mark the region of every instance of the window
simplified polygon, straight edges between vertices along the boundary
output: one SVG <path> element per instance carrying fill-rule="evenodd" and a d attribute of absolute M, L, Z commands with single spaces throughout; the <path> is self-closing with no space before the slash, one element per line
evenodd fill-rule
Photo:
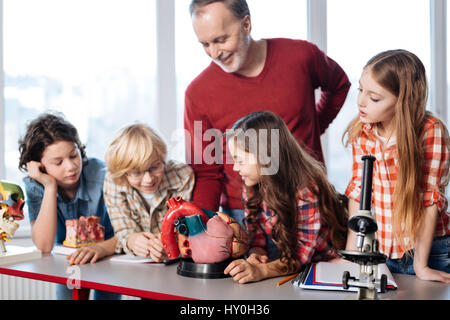
<path fill-rule="evenodd" d="M 175 0 L 175 48 L 176 70 L 177 92 L 177 110 L 180 115 L 184 115 L 184 94 L 187 87 L 192 80 L 204 69 L 209 65 L 211 61 L 204 51 L 196 36 L 192 26 L 189 10 L 190 1 L 182 0 Z M 179 116 L 177 127 L 183 129 L 184 127 L 184 121 L 183 116 Z"/>
<path fill-rule="evenodd" d="M 255 39 L 281 37 L 306 40 L 307 36 L 307 0 L 279 0 L 275 1 L 271 0 L 247 0 L 252 19 L 252 37 Z"/>
<path fill-rule="evenodd" d="M 24 134 L 26 123 L 47 109 L 61 111 L 78 129 L 82 142 L 86 144 L 88 156 L 104 159 L 104 154 L 116 131 L 121 127 L 138 119 L 158 129 L 159 122 L 155 118 L 155 79 L 156 53 L 155 1 L 141 0 L 122 0 L 118 1 L 98 0 L 93 1 L 83 0 L 4 0 L 4 42 L 3 49 L 5 80 L 5 147 L 6 179 L 20 184 L 23 175 L 18 169 L 18 138 Z M 23 222 L 29 223 L 27 217 Z"/>
<path fill-rule="evenodd" d="M 356 104 L 358 83 L 363 67 L 370 58 L 381 51 L 392 49 L 406 49 L 416 54 L 425 65 L 429 80 L 430 72 L 430 12 L 429 1 L 417 0 L 398 0 L 394 1 L 384 0 L 349 0 L 345 1 L 328 1 L 328 35 L 328 55 L 339 64 L 346 72 L 352 84 L 346 101 L 342 109 L 328 130 L 328 156 L 327 161 L 328 177 L 339 192 L 344 192 L 351 176 L 351 168 L 348 164 L 352 162 L 351 146 L 346 152 L 340 139 L 347 125 L 357 114 Z"/>
<path fill-rule="evenodd" d="M 164 126 L 159 117 L 159 107 L 176 111 L 178 134 L 172 135 L 170 142 L 183 141 L 184 92 L 188 84 L 211 62 L 194 34 L 188 9 L 191 0 L 174 0 L 174 9 L 167 5 L 159 16 L 175 18 L 175 36 L 170 28 L 157 27 L 156 12 L 166 0 L 64 0 L 0 0 L 3 4 L 4 122 L 5 141 L 3 145 L 7 180 L 20 183 L 23 175 L 18 169 L 18 139 L 24 132 L 26 123 L 48 108 L 60 111 L 78 128 L 82 140 L 87 146 L 88 155 L 103 159 L 107 147 L 113 135 L 119 128 L 136 120 L 140 120 L 159 130 Z M 380 51 L 395 48 L 403 48 L 416 53 L 425 65 L 430 80 L 430 0 L 349 0 L 345 1 L 289 0 L 248 0 L 253 23 L 252 34 L 254 39 L 277 37 L 307 39 L 307 3 L 327 7 L 327 32 L 313 31 L 327 39 L 327 54 L 341 65 L 348 75 L 352 84 L 347 100 L 338 116 L 327 131 L 327 159 L 328 177 L 340 192 L 344 192 L 351 173 L 351 150 L 344 151 L 341 136 L 350 119 L 356 115 L 356 89 L 362 69 L 367 60 Z M 168 84 L 169 90 L 157 91 L 157 65 L 157 34 L 161 36 L 160 41 L 175 41 L 175 69 L 172 82 Z M 157 106 L 157 92 L 177 97 L 176 106 Z M 184 143 L 176 143 L 176 148 L 169 147 L 169 157 L 184 161 Z M 314 26 L 323 19 L 312 14 L 310 20 Z M 447 24 L 447 44 L 450 40 L 450 25 Z M 450 75 L 450 62 L 446 69 Z M 450 61 L 450 49 L 447 56 Z M 447 5 L 447 16 L 450 11 Z"/>

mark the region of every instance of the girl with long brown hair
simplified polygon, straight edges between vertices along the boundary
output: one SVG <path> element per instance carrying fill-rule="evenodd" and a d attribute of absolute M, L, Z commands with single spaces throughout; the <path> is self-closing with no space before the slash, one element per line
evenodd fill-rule
<path fill-rule="evenodd" d="M 227 135 L 227 145 L 234 161 L 233 170 L 239 172 L 244 183 L 243 192 L 244 204 L 246 216 L 244 220 L 248 229 L 251 245 L 248 258 L 233 261 L 225 270 L 237 282 L 244 283 L 296 272 L 303 265 L 313 261 L 332 259 L 336 257 L 335 249 L 340 249 L 345 246 L 346 234 L 346 197 L 339 195 L 327 180 L 323 165 L 305 152 L 292 135 L 283 120 L 272 112 L 261 111 L 249 114 L 235 123 L 232 129 Z"/>
<path fill-rule="evenodd" d="M 450 215 L 447 211 L 447 201 L 444 188 L 448 185 L 450 156 L 448 132 L 444 124 L 430 113 L 426 111 L 427 85 L 425 69 L 421 61 L 413 53 L 403 50 L 390 50 L 378 54 L 369 60 L 363 70 L 359 83 L 358 105 L 359 114 L 349 125 L 343 135 L 345 145 L 351 144 L 353 151 L 353 174 L 346 191 L 349 201 L 349 217 L 357 212 L 361 188 L 362 163 L 361 156 L 369 154 L 377 157 L 374 165 L 372 207 L 374 216 L 378 224 L 377 236 L 380 243 L 380 251 L 390 258 L 386 263 L 392 272 L 415 274 L 422 279 L 450 282 L 450 259 L 448 254 L 450 246 Z M 348 232 L 347 249 L 354 249 L 354 232 Z"/>

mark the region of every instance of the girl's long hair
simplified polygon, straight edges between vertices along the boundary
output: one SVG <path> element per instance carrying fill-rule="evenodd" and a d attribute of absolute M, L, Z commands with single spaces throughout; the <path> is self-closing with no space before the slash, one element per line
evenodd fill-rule
<path fill-rule="evenodd" d="M 417 238 L 417 233 L 423 222 L 422 218 L 423 206 L 421 194 L 423 157 L 422 140 L 424 124 L 429 114 L 426 110 L 426 104 L 428 92 L 425 68 L 419 58 L 414 54 L 404 50 L 391 50 L 380 53 L 369 60 L 364 69 L 369 71 L 377 83 L 397 97 L 394 119 L 397 153 L 398 157 L 398 173 L 393 197 L 394 201 L 392 220 L 394 236 L 402 248 L 406 251 L 411 244 L 406 241 L 405 237 L 413 241 Z M 346 146 L 360 136 L 363 125 L 358 116 L 349 124 L 344 133 L 343 140 Z"/>
<path fill-rule="evenodd" d="M 266 153 L 271 160 L 268 164 L 262 166 L 261 156 L 257 157 L 260 170 L 276 163 L 278 170 L 272 174 L 261 175 L 260 183 L 252 187 L 246 187 L 249 197 L 245 205 L 250 214 L 246 217 L 250 233 L 255 224 L 261 203 L 263 199 L 278 218 L 273 230 L 273 237 L 281 252 L 281 261 L 287 265 L 287 271 L 293 271 L 296 265 L 297 255 L 298 212 L 297 203 L 299 188 L 306 187 L 318 197 L 322 223 L 329 227 L 329 245 L 337 249 L 345 248 L 347 226 L 346 224 L 347 204 L 346 197 L 337 193 L 332 185 L 328 182 L 323 165 L 305 152 L 292 135 L 282 119 L 273 113 L 266 111 L 260 111 L 249 114 L 237 122 L 229 135 L 240 149 L 248 152 L 252 151 L 250 140 L 245 134 L 251 129 L 255 132 L 257 137 L 261 138 L 260 131 L 265 129 L 267 133 L 265 141 L 258 140 L 257 147 L 260 149 L 257 154 Z M 278 139 L 272 140 L 271 130 L 278 130 Z M 274 143 L 278 144 L 278 152 L 272 153 Z"/>

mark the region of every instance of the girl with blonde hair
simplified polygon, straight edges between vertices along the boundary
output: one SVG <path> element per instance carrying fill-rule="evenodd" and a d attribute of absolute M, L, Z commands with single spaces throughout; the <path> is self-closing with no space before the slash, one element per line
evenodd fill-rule
<path fill-rule="evenodd" d="M 416 274 L 420 279 L 450 282 L 450 258 L 448 254 L 450 246 L 450 215 L 447 211 L 448 202 L 445 196 L 445 189 L 448 183 L 450 158 L 447 129 L 442 122 L 426 110 L 427 92 L 427 83 L 425 69 L 421 61 L 413 53 L 403 50 L 390 50 L 378 54 L 368 61 L 363 70 L 359 83 L 358 105 L 359 114 L 349 125 L 343 135 L 345 146 L 352 144 L 353 154 L 353 174 L 345 194 L 349 197 L 349 216 L 357 212 L 361 189 L 362 163 L 361 157 L 366 154 L 375 156 L 373 179 L 373 213 L 378 225 L 377 237 L 380 243 L 380 251 L 390 258 L 386 263 L 392 272 L 411 274 Z M 347 249 L 354 249 L 355 233 L 350 230 L 347 241 Z"/>
<path fill-rule="evenodd" d="M 143 257 L 150 257 L 155 261 L 160 262 L 167 258 L 160 239 L 161 222 L 168 209 L 166 202 L 170 198 L 179 196 L 189 202 L 194 184 L 194 174 L 189 165 L 172 161 L 166 161 L 167 151 L 166 145 L 157 133 L 145 124 L 137 123 L 128 126 L 122 129 L 110 145 L 105 156 L 105 161 L 108 169 L 104 184 L 104 194 L 105 202 L 115 235 L 118 240 L 115 249 L 116 253 L 128 253 Z"/>

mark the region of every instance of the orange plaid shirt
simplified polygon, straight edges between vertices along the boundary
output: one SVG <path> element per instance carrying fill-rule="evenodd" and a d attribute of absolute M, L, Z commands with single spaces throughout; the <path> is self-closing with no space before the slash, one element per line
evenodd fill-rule
<path fill-rule="evenodd" d="M 372 208 L 378 226 L 377 236 L 380 243 L 380 251 L 393 259 L 401 258 L 405 252 L 393 236 L 392 223 L 393 194 L 397 177 L 398 165 L 398 157 L 395 140 L 384 148 L 384 144 L 373 127 L 369 124 L 364 124 L 362 133 L 356 140 L 352 141 L 353 162 L 352 171 L 352 177 L 345 192 L 348 197 L 360 203 L 362 169 L 363 163 L 361 159 L 362 155 L 372 155 L 377 159 L 374 163 L 373 172 Z M 423 205 L 427 207 L 436 204 L 438 208 L 438 219 L 435 237 L 444 236 L 450 234 L 450 214 L 447 210 L 448 201 L 445 195 L 445 185 L 448 179 L 448 175 L 450 159 L 450 153 L 447 142 L 437 119 L 431 116 L 426 119 L 423 138 L 424 162 L 423 172 L 424 176 L 422 187 Z"/>

